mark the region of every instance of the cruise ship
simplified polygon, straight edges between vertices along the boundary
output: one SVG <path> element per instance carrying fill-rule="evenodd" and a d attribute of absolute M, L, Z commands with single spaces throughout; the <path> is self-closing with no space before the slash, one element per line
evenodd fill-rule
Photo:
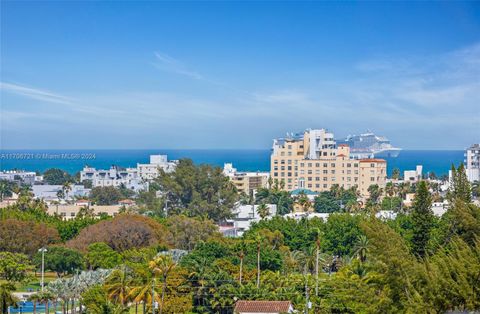
<path fill-rule="evenodd" d="M 350 147 L 350 153 L 351 157 L 356 159 L 367 158 L 371 158 L 375 157 L 384 158 L 389 157 L 394 158 L 398 156 L 402 148 L 393 147 L 387 138 L 378 136 L 371 132 L 368 132 L 363 134 L 357 135 L 350 135 L 343 139 L 337 140 L 337 145 L 345 144 Z"/>

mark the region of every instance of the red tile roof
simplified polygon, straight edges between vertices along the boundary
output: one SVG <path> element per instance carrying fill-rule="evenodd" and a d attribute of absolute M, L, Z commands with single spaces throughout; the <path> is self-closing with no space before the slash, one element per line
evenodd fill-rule
<path fill-rule="evenodd" d="M 236 302 L 234 313 L 241 313 L 245 312 L 250 313 L 289 313 L 292 308 L 290 301 L 249 301 L 241 300 Z"/>
<path fill-rule="evenodd" d="M 338 147 L 350 147 L 346 144 L 339 144 Z"/>
<path fill-rule="evenodd" d="M 373 163 L 377 162 L 375 163 L 386 163 L 386 160 L 382 159 L 361 159 L 360 162 L 370 163 L 374 162 Z"/>
<path fill-rule="evenodd" d="M 347 156 L 343 154 L 339 154 L 339 155 L 336 156 L 338 157 L 347 157 Z"/>

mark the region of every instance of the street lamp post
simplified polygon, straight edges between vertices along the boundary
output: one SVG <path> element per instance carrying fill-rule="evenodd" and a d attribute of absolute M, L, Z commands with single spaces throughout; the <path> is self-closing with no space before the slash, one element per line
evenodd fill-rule
<path fill-rule="evenodd" d="M 41 274 L 41 290 L 43 293 L 44 289 L 44 262 L 45 252 L 47 252 L 47 249 L 43 247 L 40 250 L 39 248 L 39 252 L 42 252 L 42 257 Z"/>

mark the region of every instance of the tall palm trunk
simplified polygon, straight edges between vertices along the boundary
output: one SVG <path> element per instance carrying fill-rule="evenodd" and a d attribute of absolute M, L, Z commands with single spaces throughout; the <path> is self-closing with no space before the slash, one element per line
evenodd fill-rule
<path fill-rule="evenodd" d="M 46 314 L 49 314 L 49 301 L 51 300 L 47 300 L 45 304 L 45 308 Z"/>
<path fill-rule="evenodd" d="M 35 299 L 33 302 L 33 314 L 36 314 L 36 309 L 37 303 Z"/>
<path fill-rule="evenodd" d="M 260 286 L 260 243 L 258 243 L 257 246 L 257 284 L 257 290 Z"/>
<path fill-rule="evenodd" d="M 316 282 L 315 290 L 316 296 L 318 296 L 319 284 L 319 246 L 317 241 L 316 252 L 315 270 Z"/>
<path fill-rule="evenodd" d="M 242 285 L 243 271 L 243 257 L 244 259 L 243 254 L 240 258 L 240 262 L 239 277 L 239 281 L 240 285 Z"/>
<path fill-rule="evenodd" d="M 144 300 L 143 303 L 143 314 L 146 314 L 146 300 Z"/>
<path fill-rule="evenodd" d="M 164 277 L 163 285 L 162 289 L 161 302 L 160 310 L 160 314 L 162 314 L 163 310 L 164 300 L 166 288 L 167 282 L 166 277 Z"/>
<path fill-rule="evenodd" d="M 135 314 L 138 314 L 138 302 L 135 302 Z"/>

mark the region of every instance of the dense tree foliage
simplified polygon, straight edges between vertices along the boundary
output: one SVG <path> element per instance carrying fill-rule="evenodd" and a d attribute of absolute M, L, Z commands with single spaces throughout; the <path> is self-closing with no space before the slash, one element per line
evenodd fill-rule
<path fill-rule="evenodd" d="M 61 246 L 49 246 L 47 250 L 44 255 L 45 269 L 51 271 L 56 272 L 59 277 L 68 274 L 73 274 L 76 270 L 80 270 L 84 268 L 83 256 L 78 251 L 74 250 Z M 38 252 L 34 257 L 34 261 L 38 269 L 40 269 L 42 260 L 42 253 Z"/>
<path fill-rule="evenodd" d="M 333 185 L 329 191 L 320 192 L 318 196 L 314 199 L 314 208 L 316 212 L 323 213 L 329 213 L 343 211 L 354 211 L 351 209 L 355 208 L 358 202 L 359 195 L 356 186 L 346 190 L 344 188 L 337 185 Z"/>
<path fill-rule="evenodd" d="M 27 256 L 23 254 L 7 252 L 0 252 L 0 278 L 1 278 L 7 281 L 16 282 L 20 282 L 24 280 L 28 277 L 28 272 L 34 269 L 31 263 Z"/>
<path fill-rule="evenodd" d="M 43 177 L 44 181 L 51 185 L 63 185 L 66 183 L 73 182 L 73 179 L 70 174 L 60 169 L 54 168 L 52 168 L 47 170 L 43 173 Z"/>
<path fill-rule="evenodd" d="M 47 269 L 59 272 L 63 277 L 48 284 L 47 290 L 65 313 L 77 312 L 79 303 L 86 313 L 152 313 L 152 300 L 156 305 L 156 313 L 232 313 L 236 299 L 259 300 L 290 300 L 298 312 L 305 312 L 307 303 L 312 305 L 308 313 L 444 313 L 450 311 L 480 311 L 480 208 L 471 202 L 470 188 L 462 169 L 458 170 L 448 198 L 448 211 L 441 217 L 433 216 L 430 206 L 433 196 L 425 182 L 414 184 L 388 184 L 384 190 L 374 186 L 370 190 L 371 196 L 363 211 L 355 190 L 346 190 L 336 187 L 320 196 L 338 205 L 325 221 L 318 218 L 296 220 L 277 216 L 254 223 L 240 238 L 227 238 L 220 235 L 210 218 L 222 216 L 223 209 L 215 206 L 222 197 L 220 176 L 214 168 L 192 171 L 193 178 L 186 175 L 194 166 L 186 162 L 178 173 L 165 175 L 154 184 L 143 206 L 158 206 L 151 218 L 126 212 L 111 219 L 77 218 L 68 223 L 45 213 L 43 203 L 32 201 L 25 192 L 19 204 L 6 210 L 0 209 L 0 221 L 7 230 L 0 229 L 2 235 L 20 234 L 21 230 L 8 224 L 33 227 L 40 225 L 59 233 L 45 255 Z M 31 258 L 20 254 L 25 242 L 12 242 L 5 246 L 3 241 L 1 251 L 0 276 L 6 279 L 5 268 L 10 273 L 7 285 L 27 274 Z M 289 211 L 294 198 L 272 183 L 270 188 L 242 199 L 246 204 L 279 204 Z M 172 194 L 165 193 L 157 204 L 150 199 L 164 181 Z M 412 207 L 398 207 L 398 199 L 412 192 L 416 193 Z M 381 209 L 397 211 L 396 219 L 378 219 L 375 214 Z M 0 295 L 11 296 L 11 291 L 1 282 Z M 27 250 L 35 253 L 40 241 Z M 169 217 L 162 217 L 165 206 L 169 209 Z M 205 212 L 198 209 L 203 202 L 207 203 Z M 40 254 L 33 258 L 38 269 Z M 91 272 L 80 271 L 84 268 L 97 269 Z M 218 194 L 208 199 L 210 193 Z M 436 187 L 429 187 L 436 194 Z M 66 248 L 58 242 L 66 242 Z M 176 211 L 186 215 L 175 215 Z"/>
<path fill-rule="evenodd" d="M 113 205 L 118 204 L 119 201 L 125 198 L 121 191 L 115 187 L 111 186 L 107 186 L 103 187 L 96 187 L 92 189 L 90 194 L 90 198 L 95 204 L 100 205 Z"/>
<path fill-rule="evenodd" d="M 129 249 L 161 244 L 166 244 L 167 231 L 165 227 L 153 220 L 142 216 L 136 215 L 121 214 L 110 220 L 105 220 L 93 225 L 91 225 L 82 230 L 77 237 L 67 242 L 67 246 L 85 252 L 90 244 L 98 242 L 104 242 L 113 249 L 117 251 L 123 251 Z"/>
<path fill-rule="evenodd" d="M 255 196 L 256 204 L 273 204 L 277 205 L 277 215 L 283 215 L 289 213 L 293 210 L 293 206 L 294 202 L 289 192 L 285 191 L 279 189 L 277 185 L 271 188 L 259 188 Z"/>
<path fill-rule="evenodd" d="M 168 243 L 173 247 L 178 249 L 191 250 L 195 247 L 198 242 L 209 240 L 207 239 L 217 236 L 221 236 L 218 232 L 218 228 L 212 221 L 205 219 L 200 220 L 200 219 L 191 218 L 184 216 L 179 215 L 170 217 L 165 221 L 169 231 L 167 237 Z"/>
<path fill-rule="evenodd" d="M 412 250 L 414 254 L 423 257 L 425 256 L 433 225 L 433 213 L 431 207 L 432 202 L 430 194 L 428 190 L 427 183 L 424 181 L 420 181 L 418 185 L 417 190 L 411 212 L 413 232 L 412 243 Z"/>
<path fill-rule="evenodd" d="M 221 221 L 231 216 L 233 206 L 238 199 L 238 194 L 235 188 L 228 178 L 224 176 L 221 168 L 207 165 L 195 166 L 191 160 L 187 159 L 181 159 L 174 172 L 168 173 L 162 172 L 157 179 L 157 183 L 162 192 L 169 214 L 183 214 L 190 216 L 207 217 L 215 221 Z"/>
<path fill-rule="evenodd" d="M 26 254 L 31 256 L 36 253 L 39 248 L 55 243 L 59 242 L 60 240 L 57 230 L 43 223 L 38 223 L 31 221 L 25 221 L 14 219 L 5 219 L 0 221 L 0 251 L 6 251 Z"/>
<path fill-rule="evenodd" d="M 107 269 L 111 269 L 121 264 L 122 260 L 121 255 L 106 244 L 102 242 L 93 243 L 88 246 L 85 256 L 88 268 L 93 270 L 99 268 Z"/>

